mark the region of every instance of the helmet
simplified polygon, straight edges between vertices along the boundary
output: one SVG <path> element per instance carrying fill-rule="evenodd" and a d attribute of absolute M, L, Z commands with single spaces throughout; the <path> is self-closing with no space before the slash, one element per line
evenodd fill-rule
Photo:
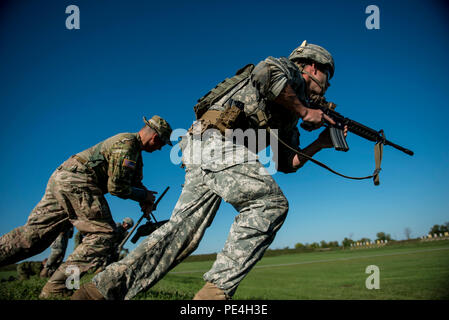
<path fill-rule="evenodd" d="M 126 223 L 129 227 L 133 227 L 134 223 L 133 219 L 129 217 L 127 217 L 123 219 L 123 223 Z"/>
<path fill-rule="evenodd" d="M 323 65 L 327 67 L 329 71 L 329 79 L 333 77 L 334 72 L 335 68 L 334 61 L 331 54 L 327 50 L 320 46 L 313 44 L 309 44 L 305 39 L 302 44 L 298 47 L 289 55 L 289 59 L 293 61 L 300 59 L 307 59 Z"/>

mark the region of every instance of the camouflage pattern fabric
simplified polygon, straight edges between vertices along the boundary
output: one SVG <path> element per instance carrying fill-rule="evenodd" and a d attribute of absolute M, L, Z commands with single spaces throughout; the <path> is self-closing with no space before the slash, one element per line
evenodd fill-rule
<path fill-rule="evenodd" d="M 297 95 L 304 105 L 308 106 L 308 98 L 305 89 L 305 82 L 298 67 L 291 61 L 285 58 L 280 58 L 268 57 L 256 65 L 250 76 L 249 80 L 243 87 L 236 91 L 231 91 L 216 103 L 210 107 L 210 110 L 217 110 L 222 111 L 234 104 L 242 104 L 248 122 L 246 128 L 259 129 L 256 115 L 258 110 L 263 110 L 269 119 L 268 124 L 272 129 L 278 129 L 278 134 L 281 139 L 286 142 L 293 148 L 299 150 L 299 132 L 297 127 L 299 119 L 298 115 L 274 102 L 285 86 L 288 84 L 293 88 Z M 285 173 L 289 173 L 297 171 L 291 165 L 295 153 L 282 145 L 278 145 L 278 149 L 272 151 L 277 153 L 277 170 Z M 265 142 L 264 147 L 269 145 L 269 141 L 262 139 Z"/>
<path fill-rule="evenodd" d="M 54 241 L 61 232 L 68 229 L 72 224 L 82 233 L 84 237 L 82 242 L 58 269 L 63 274 L 68 265 L 77 265 L 80 269 L 81 275 L 88 270 L 100 266 L 111 252 L 116 240 L 115 224 L 112 218 L 108 204 L 104 196 L 106 192 L 124 198 L 130 194 L 131 186 L 137 187 L 142 186 L 141 180 L 142 176 L 141 142 L 138 133 L 123 133 L 110 138 L 77 155 L 88 161 L 84 163 L 74 157 L 70 158 L 57 168 L 50 178 L 43 198 L 32 211 L 26 224 L 0 237 L 0 266 L 11 264 L 42 252 Z M 60 280 L 62 287 L 64 281 Z"/>
<path fill-rule="evenodd" d="M 142 144 L 140 137 L 138 133 L 121 133 L 105 140 L 90 148 L 75 155 L 87 161 L 86 165 L 94 171 L 98 180 L 96 185 L 104 192 L 122 198 L 127 199 L 131 193 L 131 187 L 145 188 L 141 181 L 143 177 L 143 164 L 141 152 Z"/>
<path fill-rule="evenodd" d="M 258 129 L 256 121 L 253 121 L 254 116 L 259 108 L 268 114 L 270 127 L 282 130 L 287 134 L 297 126 L 299 118 L 297 115 L 283 107 L 274 103 L 274 101 L 286 85 L 290 84 L 295 91 L 299 99 L 307 106 L 307 97 L 305 89 L 305 82 L 298 67 L 291 61 L 285 58 L 280 58 L 268 57 L 256 65 L 250 76 L 250 80 L 243 87 L 236 91 L 231 91 L 216 103 L 209 108 L 212 110 L 223 110 L 236 102 L 241 103 L 244 107 L 244 111 L 249 122 L 247 127 Z"/>
<path fill-rule="evenodd" d="M 91 280 L 106 299 L 130 299 L 140 292 L 149 289 L 169 271 L 196 249 L 206 229 L 211 223 L 218 209 L 222 199 L 233 205 L 238 212 L 224 247 L 218 255 L 213 267 L 204 275 L 204 279 L 224 291 L 227 296 L 232 297 L 240 282 L 263 255 L 284 221 L 288 210 L 288 203 L 277 184 L 258 161 L 254 150 L 250 150 L 243 144 L 238 144 L 226 139 L 216 130 L 201 140 L 195 138 L 195 133 L 201 132 L 201 120 L 195 122 L 190 132 L 194 134 L 183 138 L 181 145 L 186 173 L 185 183 L 180 197 L 169 221 L 153 233 L 125 258 L 109 266 Z M 253 116 L 261 109 L 270 116 L 269 124 L 272 129 L 279 129 L 281 136 L 289 142 L 296 143 L 293 147 L 299 148 L 299 136 L 296 128 L 299 118 L 274 101 L 288 83 L 295 90 L 299 99 L 307 103 L 304 80 L 297 66 L 286 58 L 277 59 L 270 57 L 257 65 L 252 72 L 249 81 L 232 90 L 211 106 L 210 110 L 222 111 L 233 105 L 242 106 L 248 120 L 248 128 L 258 129 L 259 122 L 255 121 Z M 285 172 L 295 171 L 291 166 L 291 153 L 281 152 L 279 161 L 284 164 L 280 168 Z"/>
<path fill-rule="evenodd" d="M 314 44 L 307 43 L 307 41 L 303 41 L 301 45 L 293 50 L 289 56 L 290 60 L 304 59 L 308 59 L 319 63 L 325 65 L 329 66 L 330 75 L 330 79 L 334 75 L 335 65 L 332 55 L 324 48 L 318 45 Z"/>
<path fill-rule="evenodd" d="M 51 247 L 51 252 L 45 265 L 45 268 L 49 269 L 51 273 L 59 267 L 63 260 L 65 255 L 68 243 L 69 238 L 71 238 L 73 234 L 73 227 L 71 226 L 68 230 L 59 234 L 55 241 L 51 244 L 50 249 Z"/>
<path fill-rule="evenodd" d="M 170 126 L 166 120 L 157 115 L 155 115 L 149 120 L 147 120 L 145 116 L 143 119 L 146 125 L 147 125 L 154 130 L 155 130 L 158 135 L 163 142 L 171 146 L 172 144 L 170 140 L 170 136 L 172 132 L 172 130 Z"/>
<path fill-rule="evenodd" d="M 138 293 L 151 287 L 170 270 L 196 249 L 207 227 L 212 223 L 222 199 L 234 206 L 239 213 L 236 217 L 223 251 L 219 254 L 211 270 L 205 274 L 204 279 L 215 284 L 231 297 L 240 282 L 258 260 L 262 258 L 264 252 L 273 240 L 276 232 L 282 224 L 288 211 L 288 203 L 277 184 L 258 161 L 244 162 L 242 157 L 237 157 L 237 162 L 222 163 L 218 168 L 212 163 L 211 158 L 205 158 L 201 165 L 192 164 L 183 156 L 193 152 L 194 141 L 191 136 L 182 140 L 183 160 L 186 166 L 186 178 L 182 192 L 169 221 L 153 233 L 123 259 L 109 266 L 101 273 L 94 277 L 93 282 L 103 295 L 108 299 L 131 299 Z M 203 144 L 204 150 L 222 148 L 222 136 L 212 134 Z"/>
<path fill-rule="evenodd" d="M 103 269 L 108 265 L 119 260 L 120 260 L 120 256 L 124 257 L 126 254 L 122 254 L 123 248 L 120 253 L 119 251 L 118 253 L 118 249 L 121 243 L 126 237 L 128 235 L 128 231 L 124 228 L 123 229 L 122 223 L 116 223 L 116 235 L 111 253 L 104 261 L 104 262 L 101 267 Z"/>
<path fill-rule="evenodd" d="M 83 237 L 83 235 L 78 231 L 75 236 L 74 241 L 74 249 L 76 249 L 76 247 L 80 244 L 81 244 Z"/>
<path fill-rule="evenodd" d="M 120 244 L 126 237 L 128 235 L 128 231 L 123 227 L 122 223 L 116 223 L 116 229 L 117 237 L 116 241 L 117 249 Z"/>
<path fill-rule="evenodd" d="M 101 191 L 95 184 L 95 175 L 73 158 L 70 158 L 54 172 L 49 181 L 46 192 L 43 198 L 33 210 L 25 226 L 17 228 L 0 238 L 2 263 L 7 263 L 19 260 L 38 253 L 47 247 L 61 231 L 61 229 L 67 229 L 72 224 L 86 235 L 83 241 L 58 269 L 63 273 L 68 265 L 77 265 L 80 269 L 81 274 L 91 268 L 102 263 L 109 253 L 115 237 L 115 226 L 106 201 Z"/>

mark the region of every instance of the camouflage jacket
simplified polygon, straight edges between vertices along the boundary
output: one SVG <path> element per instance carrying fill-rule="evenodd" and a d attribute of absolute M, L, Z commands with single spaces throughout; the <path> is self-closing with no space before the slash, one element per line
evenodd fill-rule
<path fill-rule="evenodd" d="M 300 118 L 296 114 L 282 106 L 275 103 L 274 101 L 288 83 L 294 89 L 299 99 L 304 105 L 308 106 L 308 101 L 306 93 L 306 85 L 304 80 L 298 67 L 288 59 L 283 57 L 279 58 L 269 57 L 256 65 L 250 76 L 243 85 L 231 91 L 216 103 L 209 108 L 212 110 L 223 110 L 236 102 L 243 107 L 248 122 L 247 127 L 257 129 L 257 125 L 254 119 L 257 110 L 263 110 L 267 115 L 269 119 L 268 123 L 271 129 L 278 129 L 279 137 L 293 148 L 299 150 L 299 132 L 297 126 Z M 278 143 L 277 170 L 286 173 L 297 171 L 291 165 L 295 153 Z"/>
<path fill-rule="evenodd" d="M 87 161 L 86 165 L 95 171 L 97 181 L 97 185 L 106 193 L 126 199 L 131 195 L 131 187 L 145 188 L 141 181 L 143 177 L 143 164 L 141 151 L 142 143 L 138 133 L 120 133 L 103 141 L 92 147 L 75 155 Z"/>
<path fill-rule="evenodd" d="M 75 250 L 77 246 L 81 244 L 84 237 L 80 231 L 79 231 L 75 234 L 74 241 L 74 248 Z"/>
<path fill-rule="evenodd" d="M 123 227 L 122 223 L 116 223 L 116 229 L 117 237 L 116 241 L 117 247 L 121 244 L 121 242 L 125 239 L 128 234 L 128 231 Z"/>

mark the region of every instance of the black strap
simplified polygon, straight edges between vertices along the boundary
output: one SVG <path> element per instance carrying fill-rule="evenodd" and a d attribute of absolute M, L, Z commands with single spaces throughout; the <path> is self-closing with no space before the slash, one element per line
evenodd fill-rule
<path fill-rule="evenodd" d="M 286 147 L 292 151 L 312 162 L 322 167 L 335 174 L 344 178 L 355 180 L 362 180 L 374 178 L 375 180 L 375 185 L 379 184 L 378 180 L 378 176 L 380 169 L 380 162 L 382 157 L 378 158 L 376 155 L 376 169 L 374 173 L 372 175 L 363 177 L 355 177 L 347 176 L 336 171 L 330 168 L 330 167 L 319 161 L 314 159 L 308 155 L 293 148 L 280 139 L 273 131 L 271 131 L 269 127 L 267 127 L 267 131 L 271 134 L 281 143 Z M 377 146 L 377 144 L 375 145 L 379 148 L 381 148 L 381 146 Z"/>

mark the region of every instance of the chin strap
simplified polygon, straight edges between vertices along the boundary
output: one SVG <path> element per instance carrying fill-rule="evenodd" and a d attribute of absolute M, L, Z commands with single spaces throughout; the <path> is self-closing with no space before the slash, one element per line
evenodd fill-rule
<path fill-rule="evenodd" d="M 325 84 L 318 80 L 315 76 L 308 72 L 309 71 L 304 70 L 304 66 L 302 65 L 297 67 L 299 68 L 299 69 L 302 74 L 307 74 L 321 89 L 321 94 L 324 94 L 326 88 L 326 84 Z"/>
<path fill-rule="evenodd" d="M 324 94 L 325 90 L 325 84 L 324 84 L 321 82 L 314 76 L 310 73 L 304 70 L 301 70 L 301 73 L 304 73 L 308 75 L 321 89 L 321 94 Z"/>

